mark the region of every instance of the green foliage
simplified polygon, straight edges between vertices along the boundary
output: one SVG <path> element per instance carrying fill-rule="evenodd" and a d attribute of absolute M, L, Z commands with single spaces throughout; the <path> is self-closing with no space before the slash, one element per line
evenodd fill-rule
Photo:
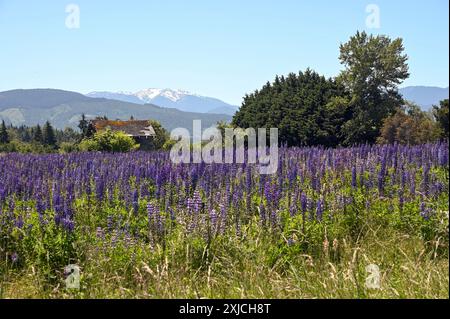
<path fill-rule="evenodd" d="M 440 106 L 433 106 L 433 112 L 434 116 L 440 127 L 441 131 L 441 137 L 449 139 L 449 100 L 447 99 L 440 102 Z"/>
<path fill-rule="evenodd" d="M 396 142 L 402 144 L 410 144 L 415 145 L 435 141 L 440 138 L 440 131 L 437 123 L 432 119 L 430 115 L 420 110 L 419 106 L 408 104 L 405 107 L 397 110 L 395 114 L 385 119 L 379 136 L 377 142 L 381 144 L 392 144 Z"/>
<path fill-rule="evenodd" d="M 47 121 L 44 126 L 43 133 L 43 144 L 52 147 L 56 147 L 56 143 L 57 143 L 54 130 L 49 121 Z"/>
<path fill-rule="evenodd" d="M 83 113 L 79 122 L 78 127 L 82 133 L 84 138 L 89 122 L 86 119 L 85 114 Z"/>
<path fill-rule="evenodd" d="M 0 144 L 0 152 L 13 153 L 11 152 L 24 153 L 29 153 L 42 154 L 55 152 L 55 149 L 52 147 L 46 146 L 39 143 L 34 142 L 30 143 L 26 143 L 15 140 L 12 140 L 10 143 L 6 144 Z"/>
<path fill-rule="evenodd" d="M 5 128 L 9 143 L 0 143 L 0 152 L 38 153 L 52 153 L 57 151 L 62 145 L 65 149 L 61 152 L 67 152 L 71 148 L 76 147 L 76 145 L 80 140 L 80 134 L 71 128 L 66 128 L 63 130 L 54 129 L 48 121 L 45 125 L 43 129 L 39 125 L 32 127 L 28 127 L 23 125 L 16 127 L 11 125 Z M 2 132 L 2 126 L 0 126 L 0 135 L 6 136 Z M 70 143 L 73 147 L 69 147 Z"/>
<path fill-rule="evenodd" d="M 133 138 L 129 136 L 122 132 L 114 132 L 108 129 L 94 134 L 93 138 L 88 139 L 84 139 L 79 145 L 80 150 L 85 151 L 94 151 L 117 152 L 127 152 L 138 149 L 139 145 L 135 142 Z"/>
<path fill-rule="evenodd" d="M 63 130 L 55 130 L 55 135 L 57 140 L 57 144 L 59 145 L 63 143 L 78 143 L 81 139 L 81 134 L 73 129 L 73 128 L 68 127 Z"/>
<path fill-rule="evenodd" d="M 176 141 L 171 139 L 167 139 L 167 140 L 162 147 L 162 150 L 169 151 L 171 150 L 173 146 L 178 142 Z"/>
<path fill-rule="evenodd" d="M 82 139 L 87 138 L 91 138 L 95 133 L 95 129 L 93 126 L 92 122 L 88 121 L 86 118 L 85 114 L 83 113 L 81 118 L 79 122 L 78 128 L 80 129 L 81 133 L 81 137 Z"/>
<path fill-rule="evenodd" d="M 398 38 L 393 40 L 386 36 L 381 35 L 375 36 L 357 32 L 348 42 L 340 46 L 340 61 L 346 67 L 338 77 L 338 81 L 344 85 L 351 95 L 348 105 L 353 111 L 353 117 L 345 123 L 343 129 L 345 136 L 345 144 L 351 144 L 367 142 L 374 143 L 383 124 L 383 120 L 394 113 L 396 109 L 402 105 L 402 99 L 398 92 L 398 85 L 409 77 L 407 61 L 408 57 L 403 53 L 404 49 L 402 39 Z"/>
<path fill-rule="evenodd" d="M 148 142 L 149 148 L 149 149 L 154 150 L 161 150 L 165 146 L 169 139 L 169 135 L 168 133 L 157 120 L 150 120 L 149 123 L 153 128 L 156 134 L 156 136 L 154 137 L 150 137 Z"/>
<path fill-rule="evenodd" d="M 33 140 L 34 142 L 43 144 L 44 140 L 42 130 L 40 126 L 41 125 L 37 125 L 35 129 L 34 128 Z"/>
<path fill-rule="evenodd" d="M 10 142 L 9 135 L 4 121 L 3 120 L 0 129 L 0 144 L 6 144 Z"/>
<path fill-rule="evenodd" d="M 274 127 L 279 128 L 280 142 L 289 145 L 317 145 L 332 146 L 366 143 L 375 143 L 385 119 L 393 114 L 404 103 L 398 92 L 398 85 L 409 76 L 407 61 L 403 46 L 402 39 L 391 39 L 386 36 L 370 36 L 363 32 L 358 32 L 340 47 L 340 61 L 346 67 L 336 79 L 327 79 L 310 70 L 298 75 L 290 74 L 286 78 L 277 76 L 272 84 L 268 83 L 261 89 L 245 97 L 242 107 L 234 116 L 232 124 L 243 128 Z"/>
<path fill-rule="evenodd" d="M 65 153 L 65 154 L 79 151 L 79 145 L 75 143 L 67 142 L 62 142 L 59 147 L 59 152 L 61 153 Z"/>
<path fill-rule="evenodd" d="M 286 78 L 277 76 L 272 84 L 268 83 L 260 90 L 246 96 L 242 106 L 233 118 L 232 125 L 244 128 L 260 128 L 264 127 L 269 128 L 275 127 L 279 129 L 280 142 L 289 145 L 318 145 L 335 146 L 339 144 L 340 128 L 349 115 L 348 110 L 341 106 L 337 97 L 345 97 L 344 87 L 338 84 L 333 79 L 328 79 L 309 69 L 298 74 L 291 73 Z"/>

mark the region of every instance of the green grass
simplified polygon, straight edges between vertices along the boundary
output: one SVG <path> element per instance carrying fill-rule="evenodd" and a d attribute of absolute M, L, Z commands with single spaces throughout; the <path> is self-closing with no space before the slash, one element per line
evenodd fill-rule
<path fill-rule="evenodd" d="M 294 244 L 289 245 L 286 238 L 259 226 L 256 219 L 242 227 L 240 237 L 232 231 L 213 238 L 203 238 L 193 233 L 189 235 L 179 225 L 164 241 L 127 243 L 124 238 L 119 238 L 113 246 L 109 234 L 104 240 L 97 237 L 93 228 L 77 229 L 79 236 L 73 243 L 76 261 L 82 269 L 81 290 L 69 290 L 65 288 L 62 269 L 44 267 L 31 263 L 26 263 L 19 269 L 3 266 L 4 271 L 0 287 L 2 298 L 449 298 L 448 231 L 448 217 L 443 213 L 441 221 L 444 225 L 443 237 L 437 236 L 426 242 L 423 236 L 400 230 L 395 224 L 380 225 L 380 221 L 365 217 L 356 236 L 329 230 L 325 227 L 311 224 L 305 231 L 313 231 L 317 234 L 306 247 L 299 231 Z M 368 275 L 365 268 L 370 264 L 377 264 L 381 272 L 381 289 L 366 289 L 365 282 Z M 291 228 L 286 234 L 296 229 Z"/>

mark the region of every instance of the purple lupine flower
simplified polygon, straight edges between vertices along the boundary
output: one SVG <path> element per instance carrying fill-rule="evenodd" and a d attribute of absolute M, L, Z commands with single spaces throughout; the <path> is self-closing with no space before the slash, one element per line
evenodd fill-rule
<path fill-rule="evenodd" d="M 270 216 L 270 221 L 273 228 L 276 228 L 278 225 L 278 210 L 277 212 L 274 208 L 273 210 L 272 208 Z"/>
<path fill-rule="evenodd" d="M 252 175 L 251 168 L 249 165 L 246 170 L 246 187 L 248 192 L 250 192 L 252 188 Z"/>
<path fill-rule="evenodd" d="M 291 217 L 295 216 L 296 210 L 296 205 L 291 205 L 289 209 L 289 212 Z"/>
<path fill-rule="evenodd" d="M 151 222 L 151 221 L 154 217 L 156 210 L 155 206 L 151 203 L 149 202 L 147 205 L 147 214 L 149 222 Z"/>
<path fill-rule="evenodd" d="M 132 201 L 133 206 L 133 210 L 134 214 L 138 214 L 139 208 L 139 197 L 137 189 L 134 189 L 133 194 L 133 203 Z"/>
<path fill-rule="evenodd" d="M 300 199 L 301 203 L 301 209 L 303 214 L 305 214 L 307 210 L 308 200 L 308 199 L 305 193 L 303 192 L 302 191 Z"/>
<path fill-rule="evenodd" d="M 171 208 L 169 208 L 169 212 L 171 221 L 174 222 L 176 219 L 174 210 Z"/>
<path fill-rule="evenodd" d="M 364 173 L 365 175 L 365 171 L 364 164 L 361 168 L 359 178 L 360 187 L 364 187 L 366 185 L 365 182 Z"/>
<path fill-rule="evenodd" d="M 321 221 L 322 219 L 324 209 L 323 205 L 324 206 L 323 200 L 324 199 L 320 198 L 317 203 L 316 212 L 316 216 L 317 220 Z"/>
<path fill-rule="evenodd" d="M 294 239 L 291 237 L 287 240 L 287 245 L 289 246 L 293 246 L 295 243 Z"/>
<path fill-rule="evenodd" d="M 411 195 L 415 196 L 416 191 L 416 187 L 415 172 L 413 172 L 410 176 L 410 191 Z"/>
<path fill-rule="evenodd" d="M 289 171 L 288 174 L 289 187 L 293 187 L 292 186 L 294 182 L 297 178 L 297 167 L 295 167 L 295 168 Z"/>
<path fill-rule="evenodd" d="M 262 225 L 265 225 L 266 221 L 265 207 L 263 201 L 261 200 L 259 207 L 260 218 Z"/>
<path fill-rule="evenodd" d="M 215 227 L 217 224 L 217 220 L 218 218 L 217 213 L 215 209 L 212 209 L 210 212 L 210 220 L 213 227 Z"/>
<path fill-rule="evenodd" d="M 19 257 L 17 253 L 15 251 L 12 255 L 11 253 L 11 259 L 12 263 L 16 263 L 18 261 Z"/>
<path fill-rule="evenodd" d="M 98 201 L 102 201 L 103 200 L 104 190 L 104 182 L 102 177 L 97 177 L 95 178 L 96 196 Z"/>
<path fill-rule="evenodd" d="M 194 204 L 192 199 L 191 198 L 187 198 L 187 202 L 186 204 L 188 211 L 189 212 L 193 212 L 194 210 Z"/>
<path fill-rule="evenodd" d="M 0 202 L 4 201 L 6 197 L 6 188 L 1 185 L 0 186 Z"/>
<path fill-rule="evenodd" d="M 10 198 L 9 203 L 9 210 L 12 212 L 14 212 L 15 208 L 15 202 L 13 198 Z"/>
<path fill-rule="evenodd" d="M 435 197 L 437 197 L 443 192 L 444 188 L 444 184 L 442 182 L 438 181 L 431 185 L 431 194 Z"/>
<path fill-rule="evenodd" d="M 353 166 L 352 169 L 352 180 L 351 185 L 353 189 L 356 189 L 357 187 L 357 171 L 355 166 Z"/>
<path fill-rule="evenodd" d="M 425 203 L 423 201 L 420 206 L 420 214 L 424 219 L 428 221 L 431 217 L 432 213 L 432 210 L 429 208 L 427 208 Z"/>
<path fill-rule="evenodd" d="M 380 172 L 378 175 L 378 190 L 380 195 L 383 195 L 384 187 L 384 178 L 385 178 L 381 171 Z"/>
<path fill-rule="evenodd" d="M 406 170 L 402 170 L 401 183 L 400 185 L 401 189 L 404 189 L 406 183 L 408 179 L 408 172 Z"/>
<path fill-rule="evenodd" d="M 113 226 L 114 220 L 113 222 L 113 217 L 112 215 L 108 215 L 107 218 L 107 228 L 110 233 L 113 229 L 114 225 Z"/>
<path fill-rule="evenodd" d="M 429 163 L 426 163 L 423 168 L 422 183 L 421 188 L 422 186 L 422 192 L 426 195 L 428 196 L 429 194 L 429 174 L 430 168 L 428 164 Z"/>
<path fill-rule="evenodd" d="M 74 228 L 75 228 L 75 224 L 73 220 L 72 220 L 67 216 L 63 218 L 62 219 L 62 225 L 64 229 L 68 232 L 73 232 Z"/>
<path fill-rule="evenodd" d="M 96 237 L 102 239 L 104 239 L 105 236 L 104 231 L 101 227 L 97 227 L 96 230 Z"/>
<path fill-rule="evenodd" d="M 156 227 L 157 231 L 161 232 L 163 231 L 163 227 L 162 223 L 161 218 L 158 207 L 149 202 L 147 205 L 147 209 L 148 221 L 150 225 L 154 222 L 156 225 Z"/>
<path fill-rule="evenodd" d="M 380 172 L 379 170 L 378 177 L 378 190 L 380 195 L 383 195 L 384 191 L 384 182 L 386 173 L 387 159 L 387 152 L 382 158 Z"/>
<path fill-rule="evenodd" d="M 400 190 L 399 193 L 399 206 L 401 211 L 403 210 L 404 204 L 404 199 L 403 190 Z"/>
<path fill-rule="evenodd" d="M 22 229 L 24 224 L 23 218 L 22 216 L 18 216 L 18 217 L 15 222 L 15 226 L 20 229 Z"/>
<path fill-rule="evenodd" d="M 194 193 L 192 200 L 193 207 L 193 211 L 196 213 L 200 212 L 200 211 L 202 207 L 202 200 L 200 196 L 200 193 L 196 190 Z"/>
<path fill-rule="evenodd" d="M 114 248 L 115 247 L 119 239 L 120 234 L 118 230 L 116 229 L 114 229 L 111 234 L 111 244 Z"/>

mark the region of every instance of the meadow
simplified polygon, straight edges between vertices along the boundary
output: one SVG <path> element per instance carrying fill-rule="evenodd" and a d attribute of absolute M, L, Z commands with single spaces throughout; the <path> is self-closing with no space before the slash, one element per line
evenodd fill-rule
<path fill-rule="evenodd" d="M 448 222 L 449 200 L 449 146 L 447 142 L 415 146 L 389 145 L 365 145 L 349 148 L 279 148 L 279 168 L 275 175 L 261 175 L 256 166 L 243 164 L 172 164 L 168 152 L 82 153 L 37 155 L 27 154 L 0 154 L 0 298 L 449 298 Z M 80 267 L 80 289 L 67 289 L 65 267 L 74 263 Z M 380 272 L 379 288 L 367 286 L 369 265 L 376 265 Z"/>

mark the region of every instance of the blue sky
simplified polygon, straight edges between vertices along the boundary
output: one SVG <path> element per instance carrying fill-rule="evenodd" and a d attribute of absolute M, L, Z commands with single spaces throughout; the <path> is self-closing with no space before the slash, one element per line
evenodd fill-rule
<path fill-rule="evenodd" d="M 310 67 L 325 76 L 336 76 L 342 68 L 338 61 L 339 44 L 347 41 L 357 30 L 403 38 L 409 61 L 411 77 L 401 86 L 414 85 L 449 86 L 449 0 L 412 1 L 408 0 L 342 0 L 338 1 L 322 0 L 281 0 L 275 1 L 255 0 L 208 0 L 110 1 L 58 0 L 48 1 L 0 0 L 0 91 L 19 88 L 58 88 L 86 93 L 92 91 L 135 91 L 149 87 L 183 89 L 205 95 L 216 97 L 233 104 L 240 104 L 242 96 L 260 87 L 268 80 L 272 81 L 276 74 L 286 74 Z M 76 3 L 80 9 L 80 29 L 66 28 L 66 5 Z M 366 27 L 366 5 L 377 4 L 380 10 L 380 29 L 371 29 Z"/>

